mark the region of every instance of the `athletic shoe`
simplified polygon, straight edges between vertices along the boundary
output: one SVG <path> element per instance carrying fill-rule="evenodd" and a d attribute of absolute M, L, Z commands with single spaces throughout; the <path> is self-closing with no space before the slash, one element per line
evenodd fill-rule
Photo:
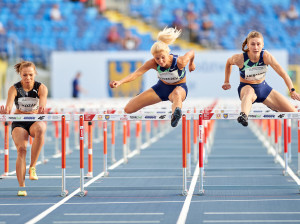
<path fill-rule="evenodd" d="M 38 177 L 36 173 L 36 168 L 34 167 L 30 167 L 29 170 L 29 179 L 32 180 L 38 180 Z"/>
<path fill-rule="evenodd" d="M 237 121 L 243 125 L 244 126 L 248 126 L 248 119 L 247 115 L 243 112 L 241 112 L 239 118 L 238 116 Z"/>
<path fill-rule="evenodd" d="M 16 195 L 21 196 L 27 196 L 27 192 L 25 191 L 18 191 L 18 194 Z"/>
<path fill-rule="evenodd" d="M 176 108 L 173 114 L 172 113 L 171 121 L 171 125 L 172 127 L 176 127 L 181 117 L 182 113 L 180 108 L 178 107 L 176 107 Z"/>

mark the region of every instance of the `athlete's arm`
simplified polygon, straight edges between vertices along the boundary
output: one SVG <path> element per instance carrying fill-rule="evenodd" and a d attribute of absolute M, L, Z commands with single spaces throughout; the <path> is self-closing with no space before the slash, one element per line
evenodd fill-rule
<path fill-rule="evenodd" d="M 177 66 L 179 70 L 182 70 L 189 62 L 189 70 L 190 72 L 195 70 L 194 57 L 195 55 L 194 50 L 190 50 L 190 51 L 185 54 L 186 55 L 180 56 L 178 57 L 177 62 Z"/>
<path fill-rule="evenodd" d="M 41 84 L 38 91 L 39 99 L 39 103 L 38 114 L 44 114 L 45 112 L 46 105 L 48 93 L 48 91 L 47 87 L 43 84 Z"/>
<path fill-rule="evenodd" d="M 223 89 L 226 90 L 230 89 L 231 88 L 230 81 L 229 82 L 233 64 L 234 65 L 238 65 L 236 66 L 240 67 L 241 60 L 243 59 L 243 54 L 235 54 L 227 60 L 225 67 L 225 77 L 224 84 L 222 86 Z"/>
<path fill-rule="evenodd" d="M 264 63 L 271 66 L 276 72 L 278 74 L 282 77 L 285 83 L 289 90 L 290 91 L 293 87 L 294 89 L 292 81 L 289 76 L 273 56 L 267 51 L 265 51 L 263 57 Z M 295 91 L 291 92 L 291 98 L 293 99 L 300 100 L 300 98 L 299 94 Z"/>
<path fill-rule="evenodd" d="M 154 70 L 156 67 L 156 63 L 154 59 L 151 59 L 144 63 L 142 66 L 132 73 L 124 78 L 118 81 L 111 81 L 109 85 L 110 85 L 111 88 L 116 88 L 122 84 L 125 83 L 130 82 L 134 80 L 145 73 L 149 70 L 153 68 Z"/>
<path fill-rule="evenodd" d="M 7 96 L 6 106 L 1 108 L 1 113 L 6 114 L 10 114 L 13 106 L 14 100 L 17 94 L 16 88 L 13 86 L 11 86 L 8 91 L 8 98 Z"/>

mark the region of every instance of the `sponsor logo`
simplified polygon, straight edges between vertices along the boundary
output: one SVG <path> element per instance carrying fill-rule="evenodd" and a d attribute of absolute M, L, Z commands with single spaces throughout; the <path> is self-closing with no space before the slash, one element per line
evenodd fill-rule
<path fill-rule="evenodd" d="M 149 115 L 145 116 L 145 119 L 156 119 L 156 116 L 152 116 Z"/>
<path fill-rule="evenodd" d="M 123 115 L 123 117 L 120 117 L 120 120 L 123 121 L 127 121 L 128 119 L 127 115 Z"/>
<path fill-rule="evenodd" d="M 6 121 L 6 119 L 5 115 L 1 115 L 0 117 L 0 121 Z"/>
<path fill-rule="evenodd" d="M 228 117 L 228 113 L 224 113 L 223 116 L 226 120 Z"/>
<path fill-rule="evenodd" d="M 283 114 L 281 114 L 277 116 L 279 117 L 277 118 L 282 118 L 286 115 Z"/>
<path fill-rule="evenodd" d="M 16 117 L 12 116 L 7 117 L 10 119 L 16 119 Z"/>
<path fill-rule="evenodd" d="M 109 120 L 110 119 L 110 115 L 105 115 L 105 120 Z"/>
<path fill-rule="evenodd" d="M 84 120 L 87 121 L 92 121 L 95 116 L 95 114 L 85 114 L 84 116 Z"/>
<path fill-rule="evenodd" d="M 40 120 L 44 120 L 45 118 L 45 116 L 41 116 L 37 118 Z"/>
<path fill-rule="evenodd" d="M 98 115 L 97 118 L 98 120 L 102 120 L 103 118 L 103 116 L 102 115 Z"/>
<path fill-rule="evenodd" d="M 35 120 L 35 117 L 24 117 L 25 120 Z"/>
<path fill-rule="evenodd" d="M 130 116 L 130 119 L 137 120 L 142 119 L 142 116 Z"/>
<path fill-rule="evenodd" d="M 221 114 L 216 114 L 216 119 L 221 119 Z"/>
<path fill-rule="evenodd" d="M 165 119 L 166 115 L 162 115 L 158 117 L 160 118 L 158 119 Z"/>
<path fill-rule="evenodd" d="M 265 115 L 262 117 L 267 118 L 275 118 L 275 115 Z"/>
<path fill-rule="evenodd" d="M 61 117 L 57 115 L 53 115 L 52 118 L 54 120 L 59 120 L 60 118 Z"/>

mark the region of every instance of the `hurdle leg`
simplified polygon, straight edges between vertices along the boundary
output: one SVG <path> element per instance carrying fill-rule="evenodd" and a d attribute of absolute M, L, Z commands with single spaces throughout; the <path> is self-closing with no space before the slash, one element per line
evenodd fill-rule
<path fill-rule="evenodd" d="M 62 189 L 61 196 L 64 197 L 68 194 L 68 191 L 66 189 L 66 140 L 65 142 L 66 136 L 66 132 L 65 128 L 66 120 L 65 122 L 65 117 L 63 114 L 61 124 L 62 129 L 61 127 L 61 134 L 62 138 L 61 139 L 61 152 L 62 156 L 61 157 L 62 175 Z"/>
<path fill-rule="evenodd" d="M 297 173 L 299 177 L 300 175 L 300 120 L 298 120 L 298 168 Z"/>
<path fill-rule="evenodd" d="M 111 162 L 114 163 L 116 162 L 115 155 L 115 121 L 111 121 Z"/>
<path fill-rule="evenodd" d="M 277 163 L 278 161 L 277 159 L 279 154 L 279 150 L 278 135 L 278 130 L 279 132 L 278 127 L 279 129 L 278 125 L 279 121 L 278 123 L 278 119 L 276 119 L 274 120 L 275 124 L 275 131 L 274 135 L 275 149 L 275 155 L 274 162 Z"/>
<path fill-rule="evenodd" d="M 80 115 L 79 127 L 79 131 L 80 149 L 80 190 L 79 195 L 82 197 L 86 195 L 86 191 L 84 189 L 84 124 L 83 117 L 84 116 Z"/>
<path fill-rule="evenodd" d="M 287 175 L 288 159 L 288 132 L 287 123 L 287 119 L 284 119 L 284 156 L 285 166 L 283 171 L 283 175 L 285 176 Z"/>
<path fill-rule="evenodd" d="M 292 126 L 291 121 L 291 119 L 288 119 L 288 162 L 291 163 L 292 161 L 292 157 L 291 142 L 291 124 Z"/>
<path fill-rule="evenodd" d="M 203 118 L 201 113 L 199 116 L 199 166 L 200 170 L 199 179 L 199 195 L 203 195 L 204 193 L 204 189 L 203 185 L 204 181 L 204 147 L 203 134 L 204 130 L 203 123 Z"/>
<path fill-rule="evenodd" d="M 88 170 L 87 177 L 91 178 L 92 176 L 93 178 L 93 134 L 92 125 L 92 121 L 89 121 L 88 124 Z"/>
<path fill-rule="evenodd" d="M 7 176 L 9 172 L 9 127 L 8 122 L 5 122 L 4 125 L 4 174 L 2 175 Z"/>
<path fill-rule="evenodd" d="M 104 151 L 103 150 L 104 156 L 104 177 L 107 177 L 109 173 L 108 174 L 107 158 L 107 121 L 104 121 L 103 124 L 103 145 L 104 143 L 103 147 Z"/>
<path fill-rule="evenodd" d="M 124 121 L 123 122 L 123 156 L 124 164 L 127 164 L 128 163 L 127 152 L 127 129 L 126 125 L 127 127 L 126 123 L 128 122 Z"/>
<path fill-rule="evenodd" d="M 187 180 L 186 165 L 187 167 L 186 160 L 186 115 L 183 115 L 182 118 L 182 157 L 183 175 L 183 188 L 182 195 L 186 196 L 188 192 L 187 187 Z"/>

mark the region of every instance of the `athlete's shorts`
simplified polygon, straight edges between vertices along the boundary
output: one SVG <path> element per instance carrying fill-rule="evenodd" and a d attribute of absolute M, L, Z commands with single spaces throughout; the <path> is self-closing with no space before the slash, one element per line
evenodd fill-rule
<path fill-rule="evenodd" d="M 168 97 L 177 86 L 180 86 L 185 90 L 186 94 L 186 98 L 188 94 L 188 89 L 186 83 L 183 83 L 175 85 L 168 85 L 164 83 L 160 80 L 155 85 L 151 87 L 160 98 L 163 101 L 168 101 L 169 99 Z"/>
<path fill-rule="evenodd" d="M 238 93 L 240 98 L 240 93 L 242 88 L 247 85 L 249 85 L 254 89 L 255 93 L 257 96 L 257 98 L 253 103 L 257 102 L 260 103 L 264 101 L 268 96 L 272 90 L 272 87 L 269 86 L 266 82 L 266 81 L 261 82 L 263 83 L 257 84 L 251 84 L 240 82 L 240 84 L 238 88 Z"/>
<path fill-rule="evenodd" d="M 24 122 L 16 121 L 18 122 L 13 121 L 15 122 L 12 122 L 11 130 L 12 132 L 14 128 L 19 127 L 23 128 L 24 129 L 28 132 L 29 135 L 30 133 L 30 131 L 29 130 L 31 126 L 35 123 L 35 121 L 31 122 L 33 121 Z"/>

